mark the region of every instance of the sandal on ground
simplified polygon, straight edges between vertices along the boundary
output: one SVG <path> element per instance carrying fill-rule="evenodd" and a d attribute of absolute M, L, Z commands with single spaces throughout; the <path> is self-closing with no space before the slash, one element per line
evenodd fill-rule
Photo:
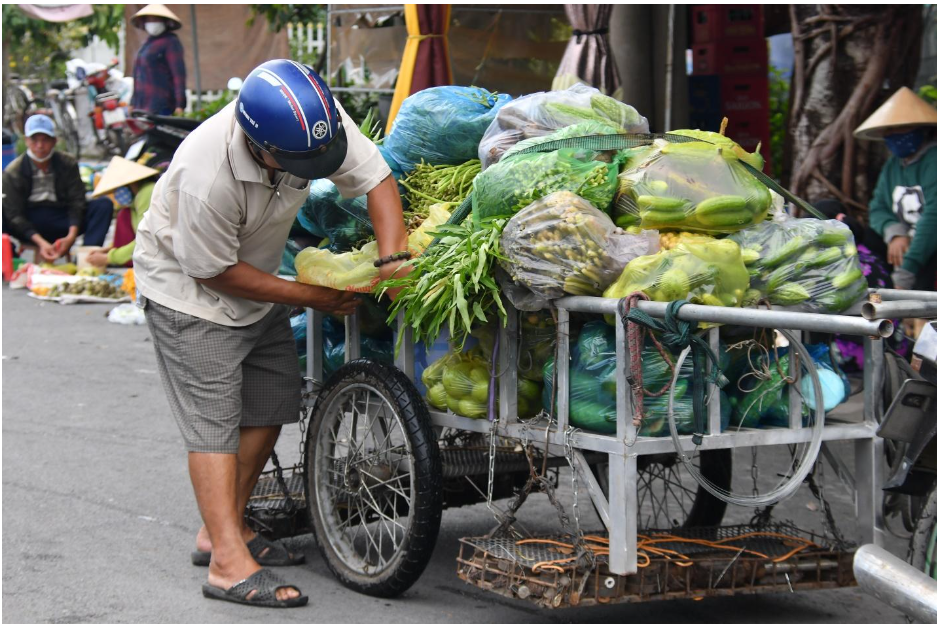
<path fill-rule="evenodd" d="M 301 553 L 291 553 L 282 543 L 269 540 L 258 533 L 247 544 L 250 553 L 258 564 L 268 567 L 280 567 L 298 565 L 305 563 L 305 556 Z M 191 553 L 192 565 L 204 567 L 210 564 L 211 552 L 196 550 Z"/>
<path fill-rule="evenodd" d="M 300 591 L 297 587 L 286 582 L 274 573 L 266 569 L 262 568 L 247 578 L 240 581 L 227 590 L 207 584 L 202 585 L 203 596 L 207 598 L 232 602 L 243 605 L 276 608 L 290 608 L 303 606 L 308 603 L 308 596 L 302 595 L 296 598 L 281 600 L 276 599 L 276 592 L 282 588 L 291 588 Z M 250 598 L 251 592 L 255 592 Z"/>

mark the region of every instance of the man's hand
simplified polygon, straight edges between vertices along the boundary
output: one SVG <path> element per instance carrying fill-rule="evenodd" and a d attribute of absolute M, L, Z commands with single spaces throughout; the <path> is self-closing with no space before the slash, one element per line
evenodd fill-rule
<path fill-rule="evenodd" d="M 352 292 L 313 286 L 307 286 L 310 290 L 310 296 L 308 300 L 304 305 L 328 314 L 332 314 L 342 316 L 353 314 L 362 301 Z"/>
<path fill-rule="evenodd" d="M 397 262 L 380 266 L 380 276 L 381 280 L 385 280 L 393 278 L 396 279 L 403 278 L 413 270 L 413 266 L 404 262 Z M 390 297 L 391 301 L 395 300 L 401 290 L 399 287 L 394 289 L 389 289 L 386 294 Z"/>
<path fill-rule="evenodd" d="M 65 255 L 69 252 L 77 237 L 70 234 L 62 238 L 56 240 L 53 244 L 54 250 L 56 254 L 56 259 Z"/>
<path fill-rule="evenodd" d="M 86 258 L 86 262 L 92 266 L 101 269 L 108 267 L 108 252 L 105 250 L 96 250 L 89 253 Z"/>
<path fill-rule="evenodd" d="M 44 240 L 37 242 L 39 250 L 39 255 L 42 260 L 49 262 L 54 262 L 59 257 L 53 245 Z"/>
<path fill-rule="evenodd" d="M 901 268 L 904 256 L 907 252 L 911 243 L 911 239 L 907 236 L 895 236 L 888 245 L 887 254 L 887 261 L 895 268 Z"/>

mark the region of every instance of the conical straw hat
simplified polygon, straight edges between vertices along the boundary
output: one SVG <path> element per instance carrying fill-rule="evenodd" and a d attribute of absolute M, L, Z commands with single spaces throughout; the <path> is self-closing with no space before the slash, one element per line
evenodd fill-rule
<path fill-rule="evenodd" d="M 874 140 L 883 140 L 884 135 L 893 132 L 910 131 L 916 127 L 927 126 L 937 126 L 937 110 L 918 96 L 910 88 L 902 87 L 868 118 L 860 126 L 854 133 L 855 138 Z"/>
<path fill-rule="evenodd" d="M 100 197 L 126 185 L 160 174 L 157 170 L 137 163 L 118 156 L 114 156 L 93 192 L 91 197 Z"/>
<path fill-rule="evenodd" d="M 167 26 L 167 30 L 176 30 L 182 27 L 181 21 L 169 8 L 162 4 L 149 4 L 134 15 L 130 20 L 132 25 L 138 28 L 143 28 L 143 26 L 141 18 L 149 16 L 165 18 L 172 21 Z"/>

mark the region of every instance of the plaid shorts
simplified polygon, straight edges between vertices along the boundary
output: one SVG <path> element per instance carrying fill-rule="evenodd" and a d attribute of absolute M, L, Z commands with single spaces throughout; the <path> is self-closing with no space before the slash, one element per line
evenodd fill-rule
<path fill-rule="evenodd" d="M 167 398 L 189 452 L 238 453 L 240 427 L 273 426 L 297 422 L 300 417 L 302 384 L 297 353 L 286 306 L 276 304 L 263 319 L 245 327 L 228 327 L 176 311 L 141 297 L 154 345 L 159 371 Z"/>

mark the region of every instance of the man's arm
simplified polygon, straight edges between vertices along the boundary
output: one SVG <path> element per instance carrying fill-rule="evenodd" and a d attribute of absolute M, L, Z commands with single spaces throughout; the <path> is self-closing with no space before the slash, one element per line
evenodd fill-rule
<path fill-rule="evenodd" d="M 3 184 L 3 193 L 2 206 L 3 216 L 17 237 L 25 239 L 30 239 L 37 234 L 35 226 L 26 218 L 26 207 L 27 199 L 22 179 L 19 175 L 19 167 L 10 166 L 3 174 L 2 178 Z"/>
<path fill-rule="evenodd" d="M 360 303 L 354 293 L 304 284 L 279 278 L 264 272 L 245 262 L 240 261 L 213 278 L 196 279 L 197 282 L 211 289 L 235 296 L 256 301 L 276 303 L 298 306 L 310 307 L 328 313 L 346 315 L 353 313 Z"/>
<path fill-rule="evenodd" d="M 379 256 L 383 257 L 408 249 L 408 235 L 404 221 L 402 206 L 396 183 L 391 174 L 367 194 L 367 202 L 368 210 L 378 244 Z M 381 279 L 389 279 L 400 266 L 402 262 L 383 265 L 380 269 Z M 397 274 L 402 276 L 409 272 L 409 266 Z M 398 292 L 391 292 L 391 298 L 395 297 Z"/>
<path fill-rule="evenodd" d="M 907 229 L 902 225 L 892 209 L 891 195 L 892 191 L 889 176 L 891 161 L 882 170 L 876 184 L 869 206 L 869 226 L 884 239 L 886 245 L 896 236 L 907 235 Z"/>

